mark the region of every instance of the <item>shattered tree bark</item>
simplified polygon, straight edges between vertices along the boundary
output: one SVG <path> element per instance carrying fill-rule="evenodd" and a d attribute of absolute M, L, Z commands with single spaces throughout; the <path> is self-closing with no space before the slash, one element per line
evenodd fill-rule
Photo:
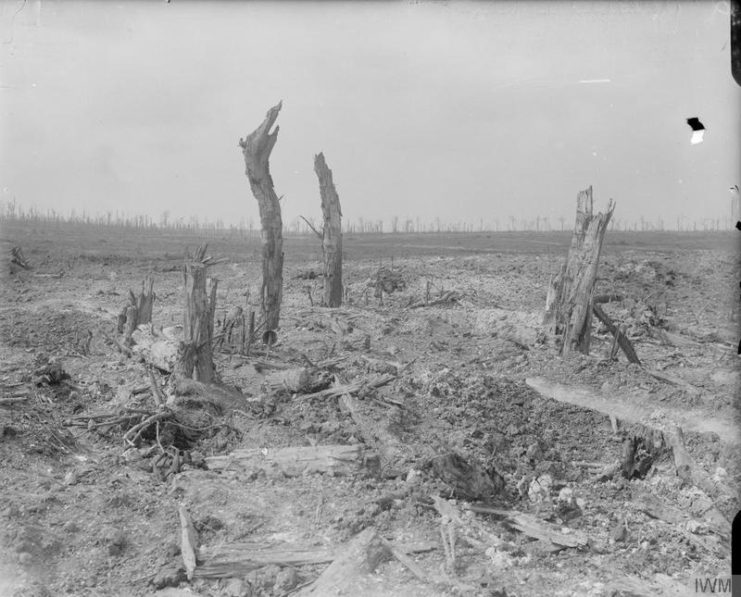
<path fill-rule="evenodd" d="M 207 292 L 207 260 L 205 260 L 206 245 L 201 245 L 192 257 L 187 256 L 183 269 L 184 289 L 186 307 L 184 317 L 184 340 L 180 352 L 176 369 L 178 373 L 188 378 L 192 377 L 200 382 L 209 383 L 214 380 L 214 370 L 212 348 L 217 282 L 215 278 L 211 278 L 210 298 Z"/>
<path fill-rule="evenodd" d="M 614 201 L 610 200 L 606 213 L 593 214 L 593 204 L 592 187 L 578 193 L 576 222 L 567 261 L 561 268 L 560 272 L 551 280 L 546 301 L 546 309 L 543 323 L 550 328 L 551 333 L 563 333 L 561 348 L 561 354 L 565 356 L 574 351 L 588 354 L 590 346 L 592 311 L 592 294 L 597 274 L 600 254 L 605 232 L 615 207 Z"/>
<path fill-rule="evenodd" d="M 269 157 L 277 139 L 279 127 L 270 132 L 282 106 L 281 102 L 270 109 L 261 125 L 244 139 L 240 138 L 239 145 L 243 151 L 247 175 L 253 194 L 258 201 L 262 228 L 262 244 L 263 274 L 261 300 L 262 314 L 266 330 L 274 330 L 278 328 L 282 296 L 283 276 L 283 259 L 282 220 L 279 199 L 275 192 L 272 178 L 269 169 Z"/>
<path fill-rule="evenodd" d="M 329 307 L 341 307 L 343 295 L 342 274 L 342 249 L 341 212 L 339 199 L 333 181 L 332 172 L 328 167 L 322 152 L 315 156 L 314 166 L 319 182 L 324 225 L 322 239 L 324 262 L 324 292 L 323 303 Z"/>

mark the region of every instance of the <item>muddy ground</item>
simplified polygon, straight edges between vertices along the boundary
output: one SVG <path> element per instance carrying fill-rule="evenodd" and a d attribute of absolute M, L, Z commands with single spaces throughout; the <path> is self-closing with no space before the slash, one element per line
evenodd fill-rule
<path fill-rule="evenodd" d="M 726 578 L 730 573 L 730 521 L 738 510 L 737 488 L 741 479 L 736 413 L 738 378 L 736 288 L 741 277 L 732 235 L 608 234 L 596 293 L 620 293 L 625 300 L 604 305 L 607 313 L 626 328 L 644 367 L 608 358 L 613 338 L 596 324 L 590 356 L 563 360 L 539 325 L 549 276 L 567 253 L 568 234 L 391 235 L 346 237 L 346 305 L 333 311 L 310 303 L 321 295 L 319 247 L 309 238 L 287 240 L 284 303 L 277 345 L 269 349 L 257 342 L 248 357 L 221 349 L 214 358 L 221 380 L 244 394 L 244 407 L 215 415 L 184 450 L 192 461 L 164 480 L 152 472 L 154 437 L 131 449 L 122 440 L 128 423 L 95 427 L 95 416 L 133 407 L 155 410 L 146 367 L 117 349 L 116 315 L 148 273 L 155 277 L 154 328 L 176 327 L 183 320 L 181 257 L 186 244 L 193 247 L 203 240 L 194 235 L 123 234 L 98 230 L 5 226 L 3 234 L 6 245 L 20 245 L 32 268 L 3 278 L 0 323 L 0 398 L 23 396 L 24 400 L 0 405 L 0 491 L 0 595 L 151 595 L 269 596 L 301 594 L 328 564 L 259 567 L 228 578 L 184 578 L 178 505 L 188 507 L 203 551 L 239 543 L 244 550 L 275 546 L 341 553 L 348 541 L 369 527 L 399 547 L 427 546 L 411 556 L 424 573 L 419 579 L 395 557 L 386 558 L 373 573 L 355 580 L 354 595 L 563 595 L 598 596 L 695 594 L 695 578 Z M 276 470 L 205 470 L 202 459 L 242 448 L 275 449 L 330 444 L 359 444 L 382 455 L 379 466 L 348 475 L 313 473 L 290 477 Z M 391 374 L 391 383 L 354 395 L 387 445 L 372 443 L 336 396 L 311 397 L 264 386 L 267 370 L 260 361 L 295 366 L 317 365 L 317 377 L 339 385 Z M 257 240 L 228 234 L 210 238 L 210 255 L 227 260 L 211 269 L 218 282 L 217 320 L 234 306 L 257 306 L 260 271 Z M 642 478 L 626 479 L 619 468 L 629 438 L 655 430 L 667 432 L 679 424 L 703 486 L 677 476 L 670 448 L 657 451 Z M 433 463 L 451 453 L 504 483 L 495 493 L 475 501 Z M 562 535 L 588 538 L 574 548 L 536 539 L 497 516 L 467 509 L 483 505 L 520 513 Z M 441 497 L 460 509 L 454 563 L 447 562 L 434 497 Z M 371 286 L 380 264 L 400 275 L 406 287 L 377 299 Z M 48 378 L 50 360 L 70 376 L 63 384 Z M 156 382 L 166 389 L 167 375 L 156 371 Z"/>

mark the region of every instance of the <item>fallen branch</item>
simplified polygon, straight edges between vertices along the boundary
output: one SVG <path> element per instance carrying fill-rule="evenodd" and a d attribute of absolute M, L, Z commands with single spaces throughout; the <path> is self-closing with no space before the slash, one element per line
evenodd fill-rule
<path fill-rule="evenodd" d="M 154 375 L 152 366 L 147 367 L 147 368 L 150 381 L 155 401 L 158 407 L 163 405 L 165 403 L 165 399 L 159 386 Z"/>
<path fill-rule="evenodd" d="M 594 314 L 608 329 L 616 339 L 618 344 L 625 354 L 628 359 L 631 363 L 641 364 L 631 343 L 627 336 L 620 331 L 597 303 L 593 303 L 592 308 Z"/>
<path fill-rule="evenodd" d="M 381 543 L 385 546 L 392 556 L 408 569 L 417 579 L 424 583 L 430 583 L 434 585 L 443 585 L 448 584 L 444 578 L 433 572 L 427 572 L 421 569 L 419 565 L 406 553 L 392 544 L 381 536 L 380 539 Z"/>
<path fill-rule="evenodd" d="M 321 242 L 323 239 L 323 234 L 319 232 L 309 220 L 304 217 L 304 216 L 300 215 L 299 217 L 304 220 L 304 221 L 315 234 L 319 239 Z"/>
<path fill-rule="evenodd" d="M 337 385 L 333 387 L 310 394 L 306 394 L 298 397 L 299 399 L 304 400 L 325 397 L 339 397 L 345 394 L 350 394 L 373 389 L 383 386 L 396 379 L 396 375 L 384 374 L 365 380 L 357 381 L 349 384 Z"/>
<path fill-rule="evenodd" d="M 584 533 L 572 529 L 569 534 L 565 534 L 556 526 L 537 519 L 529 514 L 476 505 L 470 505 L 469 509 L 474 512 L 493 515 L 503 518 L 502 523 L 528 536 L 562 548 L 580 548 L 588 545 L 588 537 Z"/>
<path fill-rule="evenodd" d="M 136 442 L 145 430 L 151 425 L 159 421 L 161 421 L 171 417 L 173 413 L 169 410 L 165 410 L 150 416 L 140 423 L 130 429 L 124 434 L 123 439 L 132 446 L 135 446 Z"/>
<path fill-rule="evenodd" d="M 701 389 L 675 376 L 653 370 L 645 369 L 644 370 L 647 374 L 657 379 L 682 388 L 694 395 L 698 395 L 701 393 Z"/>

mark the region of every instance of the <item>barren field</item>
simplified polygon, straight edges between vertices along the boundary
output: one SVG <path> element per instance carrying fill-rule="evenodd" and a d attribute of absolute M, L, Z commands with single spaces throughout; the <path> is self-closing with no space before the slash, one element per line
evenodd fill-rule
<path fill-rule="evenodd" d="M 540 325 L 549 277 L 566 257 L 570 233 L 517 233 L 344 235 L 346 303 L 338 310 L 319 307 L 321 247 L 313 236 L 286 238 L 283 306 L 277 344 L 269 348 L 257 341 L 244 356 L 227 341 L 217 349 L 215 363 L 221 381 L 241 403 L 206 412 L 194 428 L 143 434 L 130 445 L 123 438 L 144 413 L 157 412 L 156 394 L 170 392 L 168 375 L 121 351 L 115 318 L 148 274 L 154 277 L 154 334 L 177 333 L 184 312 L 182 268 L 184 249 L 208 241 L 218 285 L 216 319 L 221 322 L 233 306 L 258 308 L 260 282 L 259 239 L 232 233 L 202 238 L 189 233 L 2 224 L 3 257 L 19 245 L 32 268 L 3 277 L 0 323 L 0 596 L 196 595 L 234 597 L 318 594 L 310 583 L 328 567 L 356 557 L 345 594 L 369 596 L 607 596 L 695 594 L 695 579 L 730 576 L 730 521 L 739 509 L 738 360 L 738 234 L 606 233 L 596 293 L 623 295 L 603 308 L 617 322 L 625 325 L 643 366 L 609 358 L 613 336 L 595 321 L 591 355 L 562 361 Z M 344 446 L 362 459 L 332 462 L 320 470 L 278 461 L 279 455 L 326 446 Z M 347 548 L 369 528 L 385 539 L 374 573 L 363 574 L 366 556 Z M 179 509 L 188 512 L 196 532 L 197 561 L 191 581 L 186 578 Z M 313 383 L 296 391 L 269 382 L 278 371 L 305 368 Z M 679 476 L 675 453 L 665 441 L 681 427 L 693 474 Z M 400 277 L 404 287 L 377 299 L 372 287 L 380 266 Z M 176 465 L 168 471 L 154 466 L 164 448 Z M 259 456 L 242 462 L 233 452 L 250 448 Z"/>

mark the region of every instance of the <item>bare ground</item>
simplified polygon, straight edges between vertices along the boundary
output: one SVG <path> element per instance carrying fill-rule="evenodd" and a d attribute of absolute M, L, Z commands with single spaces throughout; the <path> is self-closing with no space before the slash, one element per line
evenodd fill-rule
<path fill-rule="evenodd" d="M 319 575 L 327 564 L 261 567 L 230 579 L 177 580 L 181 564 L 178 504 L 187 504 L 203 549 L 236 544 L 339 551 L 363 529 L 373 528 L 397 546 L 433 546 L 412 556 L 426 576 L 418 578 L 396 559 L 390 557 L 353 589 L 356 595 L 670 595 L 690 593 L 695 576 L 725 577 L 730 573 L 729 522 L 738 510 L 739 442 L 736 436 L 737 333 L 730 319 L 739 276 L 730 236 L 608 234 L 597 292 L 621 292 L 626 300 L 604 306 L 611 316 L 625 324 L 645 367 L 606 360 L 612 338 L 597 327 L 591 356 L 562 361 L 538 325 L 548 279 L 566 253 L 568 234 L 425 235 L 346 238 L 348 303 L 335 311 L 309 305 L 307 285 L 318 298 L 321 280 L 295 277 L 319 269 L 319 247 L 310 239 L 288 239 L 285 296 L 279 342 L 268 354 L 260 344 L 249 357 L 221 352 L 215 360 L 224 383 L 240 387 L 246 406 L 217 417 L 188 450 L 209 457 L 241 448 L 277 449 L 290 446 L 371 443 L 338 398 L 265 391 L 258 360 L 295 364 L 326 362 L 325 373 L 343 384 L 391 371 L 392 383 L 357 397 L 368 419 L 391 444 L 370 446 L 386 455 L 380 474 L 286 476 L 278 471 L 231 469 L 216 473 L 193 464 L 162 482 L 151 471 L 151 458 L 125 448 L 122 426 L 88 428 L 75 423 L 125 405 L 152 408 L 152 395 L 131 396 L 133 389 L 149 383 L 144 365 L 116 350 L 115 315 L 147 273 L 155 275 L 154 327 L 179 325 L 182 315 L 180 262 L 183 248 L 201 241 L 195 236 L 117 235 L 94 230 L 31 230 L 5 226 L 4 241 L 21 246 L 34 269 L 4 279 L 0 315 L 0 386 L 4 397 L 27 390 L 27 400 L 0 407 L 0 486 L 4 497 L 0 519 L 0 595 L 148 595 L 169 583 L 202 595 L 289 595 Z M 589 537 L 585 546 L 556 549 L 483 512 L 465 514 L 469 502 L 429 462 L 453 452 L 504 479 L 504 489 L 486 501 L 491 507 L 523 513 L 565 535 Z M 701 489 L 676 476 L 670 451 L 658 457 L 643 480 L 598 473 L 622 459 L 625 442 L 643 424 L 660 431 L 683 426 L 688 451 L 711 485 Z M 236 305 L 254 304 L 260 282 L 255 240 L 224 236 L 213 238 L 210 253 L 229 261 L 212 269 L 219 282 L 217 318 Z M 462 537 L 468 523 L 459 526 L 454 567 L 446 566 L 440 517 L 430 498 L 452 499 L 485 538 L 486 548 Z M 407 287 L 377 300 L 367 288 L 380 263 L 401 272 Z M 36 373 L 53 358 L 70 376 L 70 385 L 44 383 Z M 82 349 L 88 329 L 93 335 L 89 351 Z M 672 383 L 653 376 L 648 371 L 669 375 Z M 429 282 L 430 306 L 422 305 Z"/>

